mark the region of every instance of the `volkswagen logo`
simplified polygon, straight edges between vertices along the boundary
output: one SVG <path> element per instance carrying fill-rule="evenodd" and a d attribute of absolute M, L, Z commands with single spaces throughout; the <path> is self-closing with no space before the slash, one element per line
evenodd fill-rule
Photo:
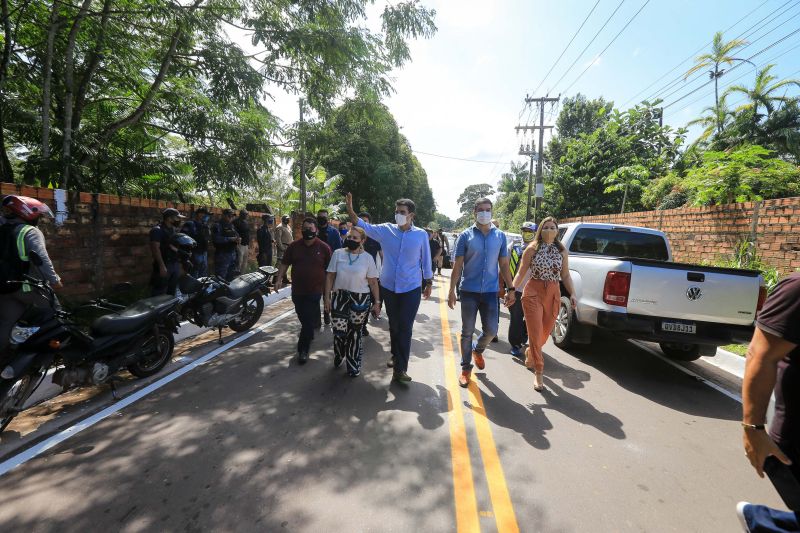
<path fill-rule="evenodd" d="M 688 300 L 692 301 L 696 301 L 702 298 L 702 290 L 698 287 L 691 287 L 687 289 L 686 295 Z"/>

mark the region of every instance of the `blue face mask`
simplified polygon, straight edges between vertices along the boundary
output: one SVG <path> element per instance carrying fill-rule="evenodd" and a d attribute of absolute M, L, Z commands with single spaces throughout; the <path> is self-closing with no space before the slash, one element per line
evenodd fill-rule
<path fill-rule="evenodd" d="M 204 215 L 202 218 L 202 222 L 204 223 L 208 223 L 211 217 L 209 216 L 211 215 Z"/>

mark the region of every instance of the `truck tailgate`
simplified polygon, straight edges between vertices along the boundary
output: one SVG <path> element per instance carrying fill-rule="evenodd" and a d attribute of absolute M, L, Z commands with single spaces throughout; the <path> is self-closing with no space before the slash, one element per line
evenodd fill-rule
<path fill-rule="evenodd" d="M 760 275 L 757 271 L 722 268 L 635 259 L 631 259 L 632 269 L 627 313 L 694 321 L 701 321 L 741 325 L 751 325 L 755 319 L 760 285 Z"/>

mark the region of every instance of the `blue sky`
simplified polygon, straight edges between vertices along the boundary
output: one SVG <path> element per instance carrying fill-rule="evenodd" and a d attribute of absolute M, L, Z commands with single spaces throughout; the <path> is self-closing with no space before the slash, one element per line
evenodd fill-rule
<path fill-rule="evenodd" d="M 386 102 L 415 150 L 462 158 L 503 162 L 499 164 L 470 163 L 417 154 L 425 169 L 440 211 L 453 218 L 458 215 L 457 197 L 468 184 L 487 182 L 495 186 L 510 159 L 521 159 L 516 155 L 521 139 L 514 130 L 526 93 L 532 93 L 592 8 L 597 0 L 549 2 L 535 1 L 424 0 L 424 4 L 436 9 L 438 32 L 432 39 L 412 43 L 412 63 L 395 73 L 395 94 Z M 763 0 L 691 1 L 651 0 L 602 56 L 596 57 L 641 6 L 645 0 L 627 0 L 571 70 L 567 69 L 619 4 L 619 0 L 600 0 L 597 8 L 537 94 L 571 96 L 579 92 L 591 97 L 601 96 L 627 108 L 678 77 L 692 65 L 685 59 L 710 41 L 715 31 L 727 29 L 753 10 L 757 10 L 724 34 L 729 39 L 764 26 L 750 36 L 751 45 L 740 54 L 747 58 L 800 27 L 800 1 Z M 780 54 L 773 72 L 781 77 L 800 77 L 800 32 L 753 59 L 758 67 Z M 712 84 L 664 110 L 666 124 L 682 126 L 714 102 Z M 751 66 L 743 66 L 720 79 L 721 88 L 740 76 L 734 83 L 750 85 L 755 74 Z M 695 83 L 681 81 L 670 90 L 678 91 L 664 99 L 666 105 L 708 80 L 700 77 Z M 680 62 L 681 66 L 634 100 L 628 101 Z M 565 90 L 588 65 L 590 69 L 564 94 Z M 780 7 L 778 11 L 754 28 L 749 28 Z M 553 85 L 566 72 L 562 82 Z"/>

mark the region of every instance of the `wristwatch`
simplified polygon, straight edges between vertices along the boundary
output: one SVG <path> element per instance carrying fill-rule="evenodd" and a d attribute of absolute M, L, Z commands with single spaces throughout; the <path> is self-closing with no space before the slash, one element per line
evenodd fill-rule
<path fill-rule="evenodd" d="M 433 282 L 433 280 L 431 279 L 424 279 L 423 282 L 423 286 L 426 287 L 431 286 Z"/>
<path fill-rule="evenodd" d="M 507 293 L 512 292 L 514 292 L 516 289 L 513 287 L 507 287 L 506 290 Z"/>

